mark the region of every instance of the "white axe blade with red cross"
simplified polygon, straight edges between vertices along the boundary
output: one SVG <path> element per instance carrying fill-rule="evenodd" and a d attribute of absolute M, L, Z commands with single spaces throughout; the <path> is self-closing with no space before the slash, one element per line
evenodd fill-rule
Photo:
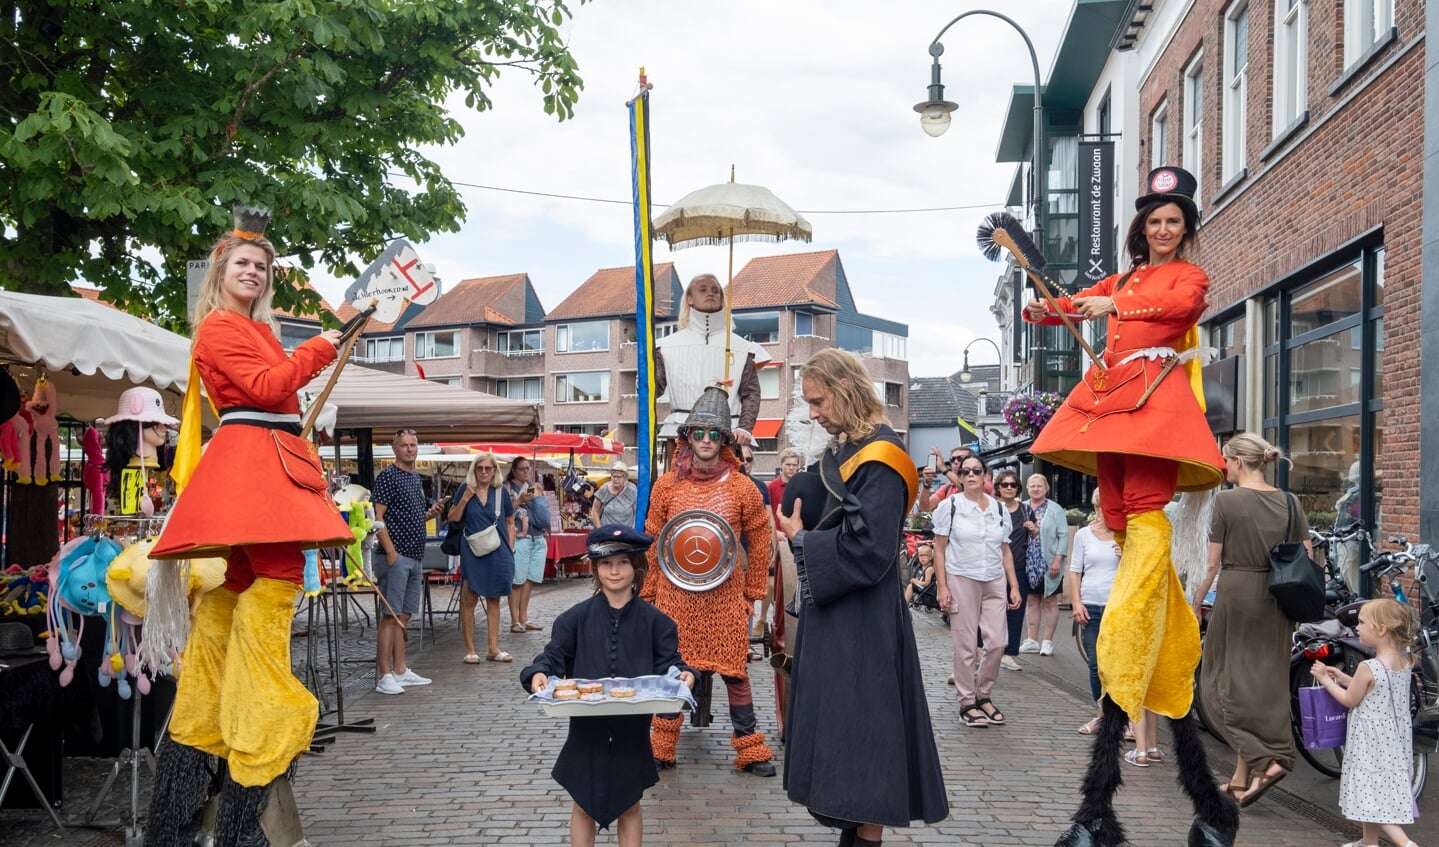
<path fill-rule="evenodd" d="M 410 303 L 425 305 L 435 300 L 439 293 L 438 283 L 421 262 L 413 246 L 406 239 L 395 239 L 385 250 L 359 277 L 346 291 L 346 301 L 360 311 L 373 304 L 377 307 L 372 318 L 385 323 L 391 323 L 398 319 Z"/>

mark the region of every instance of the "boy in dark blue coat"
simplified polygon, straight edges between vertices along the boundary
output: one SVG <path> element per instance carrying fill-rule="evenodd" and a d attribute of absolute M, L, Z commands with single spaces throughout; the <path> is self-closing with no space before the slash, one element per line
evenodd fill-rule
<path fill-rule="evenodd" d="M 666 675 L 672 667 L 680 669 L 680 679 L 692 688 L 696 677 L 679 655 L 677 630 L 674 621 L 637 596 L 648 569 L 645 554 L 654 539 L 628 526 L 610 523 L 591 531 L 587 541 L 596 586 L 595 595 L 562 613 L 552 625 L 552 640 L 519 677 L 526 692 L 536 693 L 545 689 L 551 677 L 591 679 Z M 597 827 L 605 828 L 618 819 L 617 834 L 620 847 L 639 847 L 642 836 L 641 799 L 645 790 L 659 780 L 650 744 L 650 715 L 571 717 L 569 733 L 551 775 L 572 796 L 571 839 L 575 847 L 592 847 Z"/>

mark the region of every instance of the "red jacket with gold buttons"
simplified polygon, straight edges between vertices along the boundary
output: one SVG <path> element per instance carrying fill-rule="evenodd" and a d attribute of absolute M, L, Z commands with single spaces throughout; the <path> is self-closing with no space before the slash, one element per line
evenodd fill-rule
<path fill-rule="evenodd" d="M 1200 267 L 1178 259 L 1157 267 L 1141 266 L 1120 285 L 1123 275 L 1112 275 L 1074 297 L 1106 296 L 1113 298 L 1117 314 L 1110 316 L 1104 357 L 1107 372 L 1092 365 L 1037 438 L 1031 452 L 1062 466 L 1097 476 L 1097 454 L 1106 452 L 1169 458 L 1181 463 L 1177 491 L 1206 490 L 1224 482 L 1223 461 L 1200 404 L 1200 399 L 1182 365 L 1163 372 L 1172 355 L 1193 346 L 1191 331 L 1207 306 L 1208 277 Z M 1073 297 L 1058 298 L 1059 309 L 1074 314 Z M 1053 325 L 1062 323 L 1053 311 L 1039 323 Z M 1140 398 L 1153 387 L 1141 407 Z M 1126 361 L 1143 350 L 1146 354 Z"/>
<path fill-rule="evenodd" d="M 234 423 L 222 424 L 208 443 L 188 485 L 178 499 L 150 558 L 188 558 L 226 555 L 230 547 L 270 543 L 296 543 L 297 576 L 304 564 L 299 548 L 348 546 L 355 539 L 328 493 L 328 486 L 313 444 L 283 429 Z M 333 345 L 319 337 L 305 341 L 288 357 L 269 326 L 235 312 L 221 308 L 205 318 L 198 329 L 192 354 L 210 400 L 219 411 L 241 406 L 272 413 L 298 415 L 300 408 L 297 392 L 338 356 Z"/>

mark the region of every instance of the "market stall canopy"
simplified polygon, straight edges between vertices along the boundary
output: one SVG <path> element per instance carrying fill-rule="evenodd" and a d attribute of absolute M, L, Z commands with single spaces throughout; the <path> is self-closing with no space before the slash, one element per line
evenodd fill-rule
<path fill-rule="evenodd" d="M 415 429 L 420 442 L 487 441 L 527 441 L 537 434 L 539 427 L 538 408 L 530 402 L 514 400 L 407 376 L 370 369 L 352 363 L 343 369 L 329 400 L 338 407 L 337 426 L 342 429 L 374 429 L 376 441 L 385 442 L 397 429 Z M 329 378 L 328 368 L 306 387 L 309 392 L 318 392 Z"/>
<path fill-rule="evenodd" d="M 507 455 L 566 455 L 572 453 L 576 455 L 622 455 L 625 446 L 616 440 L 599 436 L 556 432 L 544 432 L 528 441 L 488 441 L 458 445 L 441 445 L 447 447 L 463 446 L 469 453 L 489 452 Z"/>
<path fill-rule="evenodd" d="M 83 421 L 114 415 L 119 394 L 134 385 L 148 385 L 162 392 L 169 414 L 178 415 L 188 372 L 191 340 L 117 309 L 82 298 L 47 296 L 0 291 L 0 364 L 9 365 L 11 373 L 27 392 L 41 371 L 56 385 L 60 411 Z"/>

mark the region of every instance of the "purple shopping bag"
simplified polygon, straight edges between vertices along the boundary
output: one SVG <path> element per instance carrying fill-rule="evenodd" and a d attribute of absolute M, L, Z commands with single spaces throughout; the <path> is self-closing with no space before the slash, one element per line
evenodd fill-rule
<path fill-rule="evenodd" d="M 1342 705 L 1322 686 L 1301 687 L 1298 691 L 1301 716 L 1303 740 L 1306 748 L 1313 750 L 1334 748 L 1345 744 L 1347 730 L 1348 710 Z"/>

